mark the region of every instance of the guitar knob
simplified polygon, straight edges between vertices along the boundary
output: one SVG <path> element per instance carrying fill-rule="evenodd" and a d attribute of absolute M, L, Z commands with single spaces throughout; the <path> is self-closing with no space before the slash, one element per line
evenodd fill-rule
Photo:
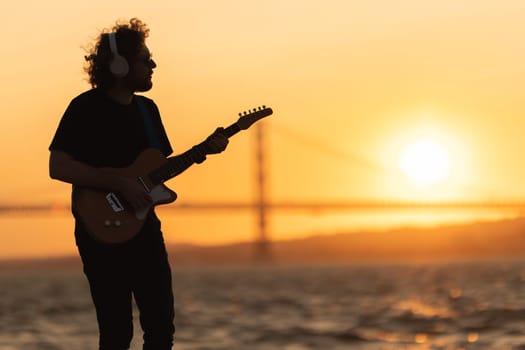
<path fill-rule="evenodd" d="M 107 227 L 109 227 L 111 225 L 111 221 L 109 220 L 105 220 L 104 222 L 104 226 Z"/>
<path fill-rule="evenodd" d="M 120 227 L 121 225 L 121 221 L 119 220 L 115 220 L 114 224 L 116 227 Z"/>

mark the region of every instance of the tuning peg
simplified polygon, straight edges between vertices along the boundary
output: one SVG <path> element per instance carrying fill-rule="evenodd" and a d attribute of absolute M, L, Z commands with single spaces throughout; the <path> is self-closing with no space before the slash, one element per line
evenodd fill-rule
<path fill-rule="evenodd" d="M 264 109 L 267 107 L 264 105 L 261 107 Z"/>

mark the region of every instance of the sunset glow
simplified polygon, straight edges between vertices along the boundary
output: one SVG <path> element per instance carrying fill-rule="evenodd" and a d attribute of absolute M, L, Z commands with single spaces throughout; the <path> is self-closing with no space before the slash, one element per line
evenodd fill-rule
<path fill-rule="evenodd" d="M 68 101 L 89 88 L 83 69 L 85 51 L 103 28 L 111 27 L 118 19 L 140 18 L 151 28 L 147 43 L 158 66 L 153 75 L 153 89 L 145 94 L 157 102 L 175 153 L 185 152 L 219 126 L 227 126 L 239 118 L 237 113 L 266 104 L 275 113 L 264 122 L 264 174 L 266 178 L 266 198 L 269 203 L 316 201 L 490 201 L 522 201 L 525 197 L 523 154 L 525 147 L 525 111 L 523 23 L 525 3 L 516 0 L 458 2 L 453 0 L 351 1 L 330 0 L 206 1 L 108 1 L 75 2 L 62 0 L 32 1 L 7 3 L 3 23 L 7 30 L 1 50 L 3 126 L 0 130 L 0 153 L 4 166 L 0 199 L 2 205 L 46 204 L 68 206 L 71 186 L 49 179 L 47 149 Z M 254 203 L 258 198 L 255 130 L 249 129 L 232 138 L 227 151 L 193 167 L 166 184 L 179 194 L 177 204 L 200 203 Z M 258 220 L 253 209 L 229 213 L 196 211 L 171 217 L 163 211 L 167 241 L 211 244 L 253 240 Z M 19 255 L 75 250 L 71 229 L 72 219 L 47 213 L 37 219 L 18 214 L 25 221 L 19 225 L 8 214 L 0 215 L 1 235 L 0 257 L 16 251 Z M 285 213 L 274 210 L 267 220 L 272 239 L 331 232 L 336 229 L 354 229 L 354 222 L 387 223 L 378 213 L 347 211 L 335 220 L 326 219 L 334 213 L 301 212 L 295 222 Z M 61 222 L 62 231 L 45 227 L 44 221 Z M 410 225 L 418 220 L 405 215 L 399 225 Z"/>

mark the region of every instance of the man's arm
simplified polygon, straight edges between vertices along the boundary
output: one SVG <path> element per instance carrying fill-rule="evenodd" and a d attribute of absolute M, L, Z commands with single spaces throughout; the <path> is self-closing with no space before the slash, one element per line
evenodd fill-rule
<path fill-rule="evenodd" d="M 76 160 L 64 151 L 52 150 L 50 155 L 49 166 L 49 174 L 51 178 L 78 186 L 113 191 L 121 194 L 128 203 L 136 209 L 147 207 L 152 203 L 152 199 L 139 182 L 133 179 L 108 173 Z M 222 152 L 226 147 L 228 143 L 228 139 L 222 132 L 222 128 L 218 128 L 215 132 L 206 139 L 202 144 L 205 154 L 213 154 Z"/>
<path fill-rule="evenodd" d="M 65 152 L 54 150 L 50 153 L 49 166 L 49 176 L 53 179 L 65 182 L 84 187 L 89 187 L 101 189 L 114 190 L 116 189 L 118 180 L 115 175 L 104 173 L 95 168 L 78 161 Z"/>
<path fill-rule="evenodd" d="M 49 174 L 51 178 L 78 186 L 113 191 L 118 192 L 136 209 L 148 206 L 152 201 L 150 196 L 146 193 L 141 185 L 136 181 L 132 179 L 104 172 L 96 168 L 76 160 L 68 154 L 57 150 L 53 150 L 50 155 L 49 164 Z"/>

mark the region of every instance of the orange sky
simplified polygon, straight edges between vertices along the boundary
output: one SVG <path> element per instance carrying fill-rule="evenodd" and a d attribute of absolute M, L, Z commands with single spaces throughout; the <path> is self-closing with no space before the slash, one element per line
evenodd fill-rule
<path fill-rule="evenodd" d="M 523 84 L 525 76 L 525 3 L 517 0 L 424 1 L 406 0 L 339 1 L 335 0 L 199 1 L 98 1 L 82 2 L 33 0 L 6 4 L 1 18 L 5 29 L 0 70 L 4 126 L 0 129 L 0 155 L 5 162 L 0 191 L 0 203 L 66 203 L 70 187 L 50 180 L 47 174 L 48 153 L 47 148 L 62 113 L 70 99 L 90 87 L 82 71 L 84 47 L 89 45 L 100 29 L 110 26 L 119 18 L 140 17 L 152 29 L 148 44 L 158 65 L 154 78 L 154 89 L 146 94 L 157 102 L 174 148 L 181 153 L 219 126 L 233 123 L 239 111 L 264 104 L 272 107 L 276 114 L 266 121 L 271 199 L 472 199 L 525 199 L 525 168 L 522 164 L 525 99 Z M 253 132 L 249 130 L 233 138 L 227 152 L 195 167 L 168 184 L 179 192 L 180 201 L 233 200 L 251 201 L 253 194 Z M 400 149 L 418 137 L 437 137 L 450 151 L 450 178 L 435 188 L 421 190 L 408 183 L 397 165 Z M 216 242 L 251 238 L 243 233 L 250 229 L 250 219 L 210 219 L 209 226 L 238 224 L 245 228 L 233 234 L 207 236 L 203 219 L 193 214 L 180 221 L 172 236 L 182 241 Z M 39 247 L 26 243 L 35 239 L 15 237 L 17 228 L 23 227 L 23 235 L 43 226 L 38 220 L 0 217 L 1 255 L 34 253 Z M 47 245 L 49 253 L 71 249 L 70 232 L 50 232 Z M 284 225 L 277 232 L 288 232 Z"/>

